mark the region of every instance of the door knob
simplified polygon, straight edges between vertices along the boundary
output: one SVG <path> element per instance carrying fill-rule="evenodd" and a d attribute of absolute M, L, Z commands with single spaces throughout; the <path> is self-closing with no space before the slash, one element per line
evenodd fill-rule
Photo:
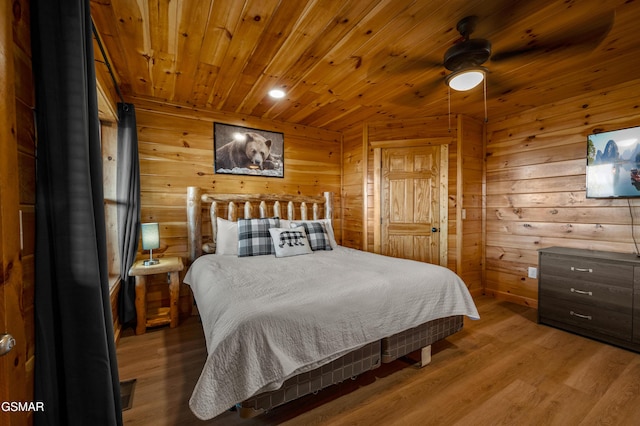
<path fill-rule="evenodd" d="M 433 226 L 431 230 L 433 233 L 438 232 L 439 232 L 439 228 L 434 227 Z"/>
<path fill-rule="evenodd" d="M 15 345 L 15 339 L 9 334 L 1 334 L 0 337 L 0 356 L 2 356 L 10 352 Z"/>

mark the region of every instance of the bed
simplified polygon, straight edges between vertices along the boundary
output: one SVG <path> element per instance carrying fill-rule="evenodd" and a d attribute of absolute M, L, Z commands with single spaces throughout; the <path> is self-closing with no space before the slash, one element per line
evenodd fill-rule
<path fill-rule="evenodd" d="M 427 362 L 430 344 L 461 330 L 464 315 L 476 320 L 479 315 L 466 287 L 457 275 L 443 267 L 368 253 L 337 245 L 332 229 L 332 194 L 327 192 L 321 197 L 264 196 L 203 194 L 200 188 L 190 187 L 187 194 L 189 268 L 183 281 L 192 289 L 204 329 L 208 356 L 189 403 L 191 409 L 200 419 L 210 419 L 235 405 L 242 417 L 250 417 L 297 398 L 358 375 L 419 349 Z M 425 275 L 433 282 L 426 284 Z M 270 248 L 275 254 L 265 254 Z"/>

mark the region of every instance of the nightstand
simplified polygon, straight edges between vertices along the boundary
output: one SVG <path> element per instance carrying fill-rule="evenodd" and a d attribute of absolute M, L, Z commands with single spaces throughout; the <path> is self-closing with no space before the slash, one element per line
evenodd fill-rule
<path fill-rule="evenodd" d="M 137 260 L 129 270 L 129 276 L 135 276 L 135 284 L 136 294 L 135 303 L 137 314 L 136 334 L 144 334 L 147 327 L 152 327 L 166 324 L 170 324 L 171 329 L 178 325 L 178 304 L 180 284 L 179 274 L 184 268 L 181 257 L 163 257 L 158 264 L 147 266 L 142 265 L 145 259 Z M 147 313 L 146 292 L 146 281 L 147 276 L 157 274 L 169 274 L 170 307 L 159 308 L 157 312 L 151 313 Z"/>

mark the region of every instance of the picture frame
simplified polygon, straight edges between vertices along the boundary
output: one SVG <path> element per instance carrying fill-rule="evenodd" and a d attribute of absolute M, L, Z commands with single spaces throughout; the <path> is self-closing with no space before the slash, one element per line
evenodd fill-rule
<path fill-rule="evenodd" d="M 640 198 L 640 126 L 594 133 L 587 136 L 586 198 Z"/>
<path fill-rule="evenodd" d="M 219 174 L 229 174 L 284 178 L 284 137 L 283 133 L 257 129 L 214 122 L 214 173 Z"/>

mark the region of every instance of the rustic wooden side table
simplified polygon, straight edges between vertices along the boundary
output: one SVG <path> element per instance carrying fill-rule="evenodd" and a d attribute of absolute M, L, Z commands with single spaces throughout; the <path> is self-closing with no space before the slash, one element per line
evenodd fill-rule
<path fill-rule="evenodd" d="M 179 273 L 183 270 L 184 266 L 181 257 L 163 257 L 158 264 L 148 266 L 144 266 L 144 259 L 136 261 L 129 270 L 129 276 L 135 276 L 135 283 L 136 295 L 135 302 L 137 317 L 136 334 L 144 334 L 147 327 L 153 327 L 161 325 L 168 324 L 173 328 L 177 326 L 179 317 L 178 308 L 178 304 L 180 284 Z M 147 313 L 146 292 L 146 288 L 147 276 L 157 274 L 169 274 L 170 306 L 168 307 L 159 308 L 157 312 L 151 313 Z"/>

